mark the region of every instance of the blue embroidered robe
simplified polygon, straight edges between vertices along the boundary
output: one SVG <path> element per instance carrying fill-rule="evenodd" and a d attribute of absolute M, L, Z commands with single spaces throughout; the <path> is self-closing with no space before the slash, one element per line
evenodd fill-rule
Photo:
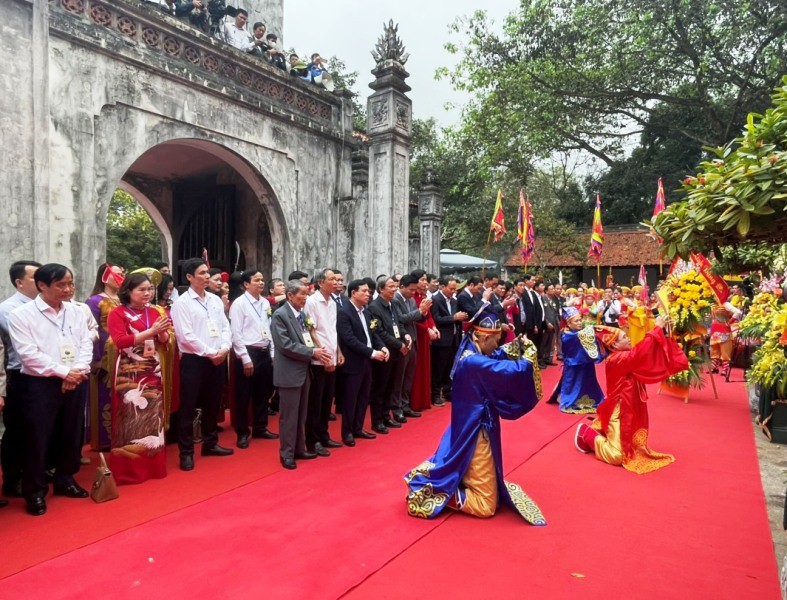
<path fill-rule="evenodd" d="M 604 356 L 600 349 L 592 326 L 588 326 L 579 331 L 565 330 L 562 334 L 562 343 L 564 358 L 561 377 L 549 399 L 549 403 L 559 402 L 559 408 L 562 412 L 574 414 L 595 413 L 598 406 L 605 398 L 596 377 L 595 364 L 603 360 Z"/>
<path fill-rule="evenodd" d="M 488 434 L 495 466 L 499 502 L 510 506 L 533 525 L 547 525 L 538 507 L 522 490 L 519 485 L 504 481 L 500 432 L 500 418 L 512 420 L 519 418 L 534 408 L 541 396 L 540 379 L 533 362 L 537 352 L 530 342 L 525 348 L 523 358 L 510 359 L 515 343 L 499 348 L 489 357 L 481 354 L 467 335 L 459 348 L 453 374 L 453 385 L 451 423 L 442 438 L 435 454 L 404 477 L 410 491 L 407 499 L 409 515 L 432 519 L 440 514 L 457 491 L 474 454 L 479 433 L 483 427 Z"/>

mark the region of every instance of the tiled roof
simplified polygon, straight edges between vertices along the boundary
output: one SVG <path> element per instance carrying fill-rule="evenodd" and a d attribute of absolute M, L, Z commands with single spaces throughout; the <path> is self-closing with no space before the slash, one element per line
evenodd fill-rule
<path fill-rule="evenodd" d="M 616 267 L 650 265 L 658 265 L 660 260 L 659 246 L 648 234 L 648 230 L 641 229 L 633 231 L 608 231 L 604 233 L 604 242 L 600 263 L 601 267 Z M 540 239 L 536 238 L 536 258 L 532 264 L 539 263 L 546 263 L 550 268 L 559 267 L 577 267 L 595 265 L 595 260 L 583 256 L 578 259 L 576 257 L 551 253 L 549 247 L 549 238 Z M 514 268 L 523 266 L 521 251 L 517 248 L 505 263 L 505 266 Z M 590 232 L 587 232 L 588 248 L 590 243 Z"/>

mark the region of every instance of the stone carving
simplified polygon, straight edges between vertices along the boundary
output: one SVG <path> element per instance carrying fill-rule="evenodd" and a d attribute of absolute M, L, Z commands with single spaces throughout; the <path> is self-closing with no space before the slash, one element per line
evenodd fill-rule
<path fill-rule="evenodd" d="M 390 20 L 387 26 L 383 23 L 384 29 L 384 33 L 379 39 L 374 50 L 371 52 L 373 57 L 378 65 L 387 60 L 393 60 L 397 62 L 401 65 L 405 64 L 409 57 L 409 54 L 405 52 L 405 48 L 398 36 L 398 24 L 394 25 L 393 20 Z"/>
<path fill-rule="evenodd" d="M 203 66 L 209 71 L 214 72 L 218 72 L 220 63 L 216 56 L 209 54 L 205 54 L 203 62 Z"/>
<path fill-rule="evenodd" d="M 186 45 L 184 49 L 184 56 L 191 64 L 195 65 L 199 65 L 201 61 L 199 51 L 195 47 Z"/>
<path fill-rule="evenodd" d="M 409 107 L 405 103 L 396 101 L 396 126 L 408 132 L 409 132 L 409 118 L 410 114 Z"/>
<path fill-rule="evenodd" d="M 177 39 L 168 36 L 164 39 L 163 48 L 166 53 L 171 56 L 176 57 L 180 56 L 181 48 L 180 43 Z"/>
<path fill-rule="evenodd" d="M 161 40 L 161 36 L 160 32 L 152 28 L 148 27 L 144 27 L 142 30 L 142 38 L 145 43 L 150 46 L 154 48 L 158 48 Z"/>
<path fill-rule="evenodd" d="M 125 35 L 132 38 L 136 36 L 137 28 L 136 24 L 133 20 L 126 16 L 120 16 L 117 21 L 117 27 L 120 32 Z"/>
<path fill-rule="evenodd" d="M 112 22 L 112 13 L 107 8 L 100 4 L 94 4 L 90 9 L 89 14 L 91 19 L 97 24 L 104 26 L 110 26 Z"/>
<path fill-rule="evenodd" d="M 388 124 L 389 116 L 389 107 L 387 99 L 372 101 L 372 128 L 382 127 Z"/>
<path fill-rule="evenodd" d="M 85 0 L 62 0 L 62 7 L 66 10 L 73 13 L 78 14 L 83 14 L 85 9 Z"/>

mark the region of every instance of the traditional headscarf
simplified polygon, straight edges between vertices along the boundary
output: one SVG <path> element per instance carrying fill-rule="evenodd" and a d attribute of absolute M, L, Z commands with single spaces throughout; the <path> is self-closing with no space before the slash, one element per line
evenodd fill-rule
<path fill-rule="evenodd" d="M 106 263 L 106 267 L 103 274 L 101 279 L 102 283 L 106 284 L 110 279 L 114 280 L 118 288 L 123 284 L 124 279 L 124 275 L 113 271 L 113 267 L 110 263 Z"/>
<path fill-rule="evenodd" d="M 568 306 L 563 309 L 563 316 L 566 321 L 575 316 L 579 316 L 580 314 L 579 310 L 573 306 Z"/>

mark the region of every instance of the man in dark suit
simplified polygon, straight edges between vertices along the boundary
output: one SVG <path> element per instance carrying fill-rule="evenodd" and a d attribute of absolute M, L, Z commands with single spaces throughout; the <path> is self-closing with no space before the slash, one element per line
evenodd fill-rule
<path fill-rule="evenodd" d="M 540 344 L 543 328 L 543 305 L 535 289 L 536 279 L 531 275 L 524 275 L 524 293 L 522 294 L 520 310 L 524 307 L 526 316 L 525 323 L 525 332 L 527 336 L 534 344 L 538 348 Z"/>
<path fill-rule="evenodd" d="M 396 414 L 408 418 L 417 418 L 421 416 L 420 412 L 411 409 L 410 401 L 416 366 L 417 346 L 417 336 L 416 323 L 423 320 L 429 309 L 429 305 L 422 303 L 421 307 L 417 306 L 413 297 L 417 290 L 418 282 L 412 275 L 407 274 L 400 279 L 399 288 L 391 302 L 398 320 L 412 341 L 410 350 L 404 358 L 401 367 L 401 375 L 394 373 L 394 396 L 398 404 Z"/>
<path fill-rule="evenodd" d="M 441 277 L 439 291 L 432 296 L 432 303 L 431 312 L 440 336 L 437 340 L 434 340 L 431 347 L 432 403 L 437 406 L 443 406 L 445 401 L 451 401 L 451 384 L 450 373 L 454 357 L 462 336 L 462 322 L 468 319 L 468 313 L 457 310 L 457 303 L 455 297 L 457 282 L 454 277 Z"/>
<path fill-rule="evenodd" d="M 327 350 L 315 346 L 302 311 L 305 305 L 308 294 L 308 287 L 299 280 L 290 280 L 286 287 L 287 302 L 273 313 L 271 321 L 271 334 L 275 350 L 274 359 L 274 385 L 278 386 L 280 402 L 279 428 L 280 432 L 280 458 L 282 466 L 287 469 L 296 469 L 295 458 L 306 459 L 316 458 L 317 454 L 307 451 L 305 439 L 305 424 L 307 415 L 310 379 L 309 364 L 313 358 L 327 365 L 332 363 L 333 358 Z"/>
<path fill-rule="evenodd" d="M 476 275 L 468 279 L 463 290 L 457 296 L 457 307 L 459 311 L 466 312 L 469 316 L 473 316 L 480 308 L 482 304 L 482 279 Z"/>
<path fill-rule="evenodd" d="M 372 367 L 371 413 L 373 429 L 376 433 L 387 434 L 389 428 L 400 428 L 407 418 L 398 413 L 398 400 L 393 397 L 395 378 L 401 378 L 404 361 L 412 346 L 412 337 L 407 334 L 398 320 L 391 302 L 398 288 L 396 281 L 392 277 L 382 276 L 377 281 L 378 296 L 369 305 L 369 312 L 379 325 L 374 328 L 390 353 L 390 360 L 383 362 L 375 362 Z"/>
<path fill-rule="evenodd" d="M 559 303 L 555 297 L 555 286 L 551 284 L 546 287 L 546 291 L 542 297 L 544 312 L 544 329 L 542 337 L 541 345 L 539 349 L 540 362 L 546 365 L 554 366 L 556 364 L 552 360 L 555 344 L 555 340 L 558 334 L 560 319 L 560 307 Z"/>
<path fill-rule="evenodd" d="M 388 360 L 389 352 L 376 332 L 371 329 L 371 317 L 366 309 L 370 295 L 368 284 L 362 280 L 358 279 L 350 282 L 347 289 L 349 301 L 344 303 L 337 316 L 337 329 L 340 348 L 346 360 L 340 373 L 342 396 L 341 404 L 342 414 L 342 438 L 346 446 L 355 446 L 355 438 L 374 439 L 376 435 L 362 429 L 368 404 L 371 385 L 372 371 L 372 360 L 383 362 Z"/>

